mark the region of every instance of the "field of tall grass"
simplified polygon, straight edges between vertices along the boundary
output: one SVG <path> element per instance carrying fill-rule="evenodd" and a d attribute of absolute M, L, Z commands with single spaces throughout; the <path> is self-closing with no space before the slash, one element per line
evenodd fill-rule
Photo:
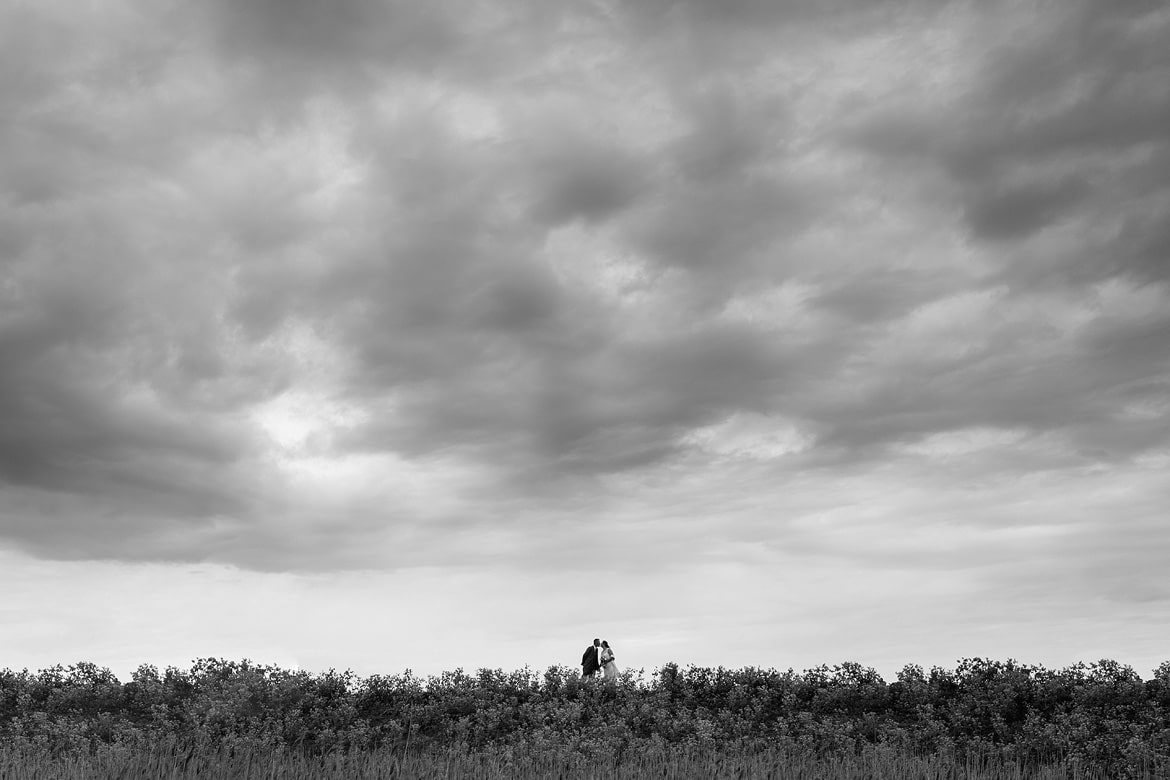
<path fill-rule="evenodd" d="M 44 780 L 48 778 L 87 780 L 122 780 L 133 778 L 228 780 L 382 780 L 390 778 L 512 780 L 616 780 L 714 778 L 756 778 L 771 780 L 1000 780 L 1092 780 L 1111 776 L 1066 762 L 1039 766 L 1001 760 L 960 760 L 948 755 L 915 756 L 888 750 L 873 750 L 854 755 L 797 757 L 777 752 L 741 754 L 677 752 L 624 757 L 621 761 L 590 761 L 552 756 L 515 760 L 504 756 L 458 750 L 427 754 L 405 754 L 388 750 L 338 752 L 314 757 L 285 749 L 241 750 L 163 743 L 144 750 L 106 749 L 92 753 L 56 755 L 38 751 L 0 750 L 0 780 Z M 1155 767 L 1123 776 L 1144 780 L 1168 777 Z"/>

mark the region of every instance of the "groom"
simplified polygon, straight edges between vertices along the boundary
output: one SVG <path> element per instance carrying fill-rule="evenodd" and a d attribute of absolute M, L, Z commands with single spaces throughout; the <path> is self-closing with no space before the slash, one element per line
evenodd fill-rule
<path fill-rule="evenodd" d="M 592 645 L 587 648 L 582 657 L 583 679 L 591 677 L 597 673 L 600 669 L 599 655 L 601 650 L 599 639 L 595 638 Z"/>

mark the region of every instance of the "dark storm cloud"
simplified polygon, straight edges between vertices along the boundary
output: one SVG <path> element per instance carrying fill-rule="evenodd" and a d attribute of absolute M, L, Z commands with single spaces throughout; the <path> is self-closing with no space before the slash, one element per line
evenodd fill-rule
<path fill-rule="evenodd" d="M 292 66 L 308 70 L 320 63 L 343 63 L 358 67 L 368 60 L 380 60 L 391 64 L 400 59 L 410 60 L 427 56 L 441 61 L 459 34 L 436 7 L 421 7 L 415 4 L 364 0 L 343 0 L 325 9 L 314 3 L 301 0 L 284 1 L 262 0 L 242 5 L 227 2 L 207 4 L 216 34 L 234 56 L 270 63 L 276 68 Z"/>
<path fill-rule="evenodd" d="M 245 126 L 269 120 L 294 121 L 303 101 L 319 94 L 362 94 L 389 71 L 434 68 L 459 52 L 461 33 L 453 19 L 444 15 L 444 5 L 373 1 L 369 0 L 346 0 L 326 6 L 308 1 L 279 2 L 264 0 L 249 3 L 213 2 L 204 4 L 180 17 L 206 41 L 224 69 L 236 83 L 232 87 L 243 100 L 235 101 L 231 111 Z"/>
<path fill-rule="evenodd" d="M 822 291 L 814 299 L 816 305 L 840 316 L 861 324 L 887 322 L 914 310 L 920 304 L 942 297 L 953 284 L 942 274 L 880 269 L 865 274 L 832 276 L 823 280 Z"/>
<path fill-rule="evenodd" d="M 839 446 L 849 459 L 882 452 L 887 444 L 914 441 L 935 433 L 978 427 L 1068 436 L 1068 449 L 1086 461 L 1123 459 L 1165 445 L 1168 429 L 1164 416 L 1128 423 L 1117 420 L 1123 409 L 1156 399 L 1168 359 L 1165 345 L 1166 315 L 1156 310 L 1137 317 L 1099 317 L 1073 340 L 1057 330 L 1040 330 L 1028 321 L 1013 323 L 1012 307 L 1043 305 L 1037 298 L 1014 304 L 1004 291 L 995 303 L 979 310 L 980 337 L 954 341 L 952 349 L 894 356 L 883 366 L 882 350 L 873 350 L 867 380 L 872 388 L 845 400 L 832 391 L 808 402 L 805 414 L 819 422 L 823 446 L 830 452 Z"/>
<path fill-rule="evenodd" d="M 325 7 L 307 0 L 265 0 L 244 4 L 218 0 L 175 13 L 174 23 L 188 25 L 217 58 L 217 65 L 236 82 L 231 88 L 240 96 L 231 108 L 237 119 L 250 121 L 294 121 L 303 102 L 315 96 L 330 95 L 359 102 L 386 80 L 406 75 L 437 76 L 459 83 L 481 84 L 498 79 L 521 79 L 534 63 L 541 63 L 562 26 L 587 21 L 594 14 L 587 8 L 572 10 L 546 3 L 488 4 L 462 0 L 423 4 L 390 0 L 343 0 Z"/>
<path fill-rule="evenodd" d="M 732 79 L 706 76 L 691 84 L 676 85 L 670 93 L 683 133 L 657 151 L 659 173 L 651 190 L 623 227 L 629 241 L 658 266 L 700 274 L 709 294 L 721 302 L 735 287 L 757 277 L 774 280 L 784 278 L 788 271 L 782 243 L 829 212 L 827 201 L 834 196 L 822 181 L 800 173 L 800 160 L 791 151 L 792 99 L 785 88 L 738 86 Z"/>
<path fill-rule="evenodd" d="M 1162 4 L 1136 2 L 1120 4 L 1073 3 L 1011 17 L 1016 26 L 1012 37 L 975 40 L 979 67 L 960 93 L 937 97 L 937 110 L 925 112 L 912 98 L 874 109 L 873 115 L 850 132 L 866 147 L 905 166 L 918 160 L 934 164 L 953 182 L 972 236 L 977 240 L 1019 240 L 1080 215 L 1095 234 L 1113 234 L 1088 256 L 1069 255 L 1051 264 L 1042 277 L 1066 276 L 1081 283 L 1123 273 L 1142 281 L 1166 279 L 1167 265 L 1157 260 L 1162 238 L 1155 227 L 1170 218 L 1170 193 L 1164 173 L 1170 146 L 1164 128 L 1170 124 L 1170 58 L 1163 44 L 1170 20 Z"/>
<path fill-rule="evenodd" d="M 538 157 L 532 166 L 537 179 L 533 210 L 535 218 L 540 222 L 553 227 L 574 219 L 592 222 L 602 220 L 626 207 L 637 197 L 640 188 L 638 160 L 631 155 L 602 149 L 591 149 L 587 144 L 572 144 Z"/>
<path fill-rule="evenodd" d="M 971 196 L 967 207 L 966 218 L 974 235 L 981 239 L 1016 239 L 1025 237 L 1053 223 L 1083 200 L 1087 194 L 1089 184 L 1082 178 L 1068 177 L 1051 181 L 1030 182 L 1006 186 L 996 183 L 979 188 L 979 192 Z"/>
<path fill-rule="evenodd" d="M 1104 267 L 1115 272 L 1128 274 L 1140 282 L 1170 282 L 1170 205 L 1166 202 L 1170 197 L 1164 193 L 1158 198 L 1151 198 L 1147 208 L 1141 212 L 1125 217 L 1116 239 L 1109 248 L 1114 251 L 1109 260 L 1103 261 Z M 1170 180 L 1170 150 L 1167 151 L 1155 169 L 1165 171 L 1166 180 Z"/>
<path fill-rule="evenodd" d="M 64 287 L 39 300 L 33 290 L 21 289 L 17 306 L 8 297 L 0 325 L 0 489 L 16 502 L 0 513 L 0 528 L 20 545 L 52 555 L 89 557 L 99 547 L 109 555 L 135 555 L 153 532 L 186 525 L 190 530 L 213 517 L 242 517 L 251 513 L 252 491 L 236 467 L 254 448 L 222 402 L 208 409 L 190 401 L 216 369 L 175 348 L 170 365 L 157 365 L 158 356 L 132 332 L 137 323 L 111 322 L 111 313 L 91 305 L 99 286 L 63 279 Z M 111 308 L 118 297 L 112 295 L 100 303 Z M 183 389 L 171 394 L 170 381 Z M 190 551 L 196 558 L 203 552 L 193 546 Z"/>
<path fill-rule="evenodd" d="M 925 2 L 918 0 L 877 0 L 871 3 L 860 0 L 796 0 L 792 2 L 776 3 L 769 0 L 730 0 L 726 2 L 712 2 L 708 0 L 651 0 L 645 3 L 634 0 L 620 0 L 611 6 L 621 11 L 643 32 L 669 25 L 675 25 L 703 34 L 709 45 L 718 40 L 718 34 L 730 32 L 762 37 L 784 35 L 792 28 L 805 35 L 814 24 L 835 33 L 854 32 L 878 25 L 884 26 L 900 14 L 915 14 L 917 22 L 952 4 Z"/>

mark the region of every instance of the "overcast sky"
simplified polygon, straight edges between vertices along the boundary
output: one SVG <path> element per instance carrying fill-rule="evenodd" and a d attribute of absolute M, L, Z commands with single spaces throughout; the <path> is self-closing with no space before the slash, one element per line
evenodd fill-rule
<path fill-rule="evenodd" d="M 1147 675 L 1170 651 L 1170 10 L 1160 0 L 942 3 L 925 0 L 517 0 L 277 0 L 182 2 L 19 0 L 0 3 L 0 586 L 0 668 L 94 661 L 125 677 L 141 663 L 182 665 L 209 656 L 371 673 L 575 664 L 593 636 L 610 639 L 621 665 L 651 670 L 665 662 L 802 669 L 852 659 L 891 676 L 906 663 L 948 666 L 975 655 L 1057 666 L 1112 657 Z"/>

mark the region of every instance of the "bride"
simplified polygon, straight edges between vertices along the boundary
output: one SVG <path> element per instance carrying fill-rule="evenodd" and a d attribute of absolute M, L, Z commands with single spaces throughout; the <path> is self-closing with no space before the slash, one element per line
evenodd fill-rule
<path fill-rule="evenodd" d="M 599 659 L 601 664 L 605 681 L 616 681 L 619 671 L 615 661 L 614 660 L 615 656 L 607 641 L 602 641 L 601 646 L 602 648 Z"/>

